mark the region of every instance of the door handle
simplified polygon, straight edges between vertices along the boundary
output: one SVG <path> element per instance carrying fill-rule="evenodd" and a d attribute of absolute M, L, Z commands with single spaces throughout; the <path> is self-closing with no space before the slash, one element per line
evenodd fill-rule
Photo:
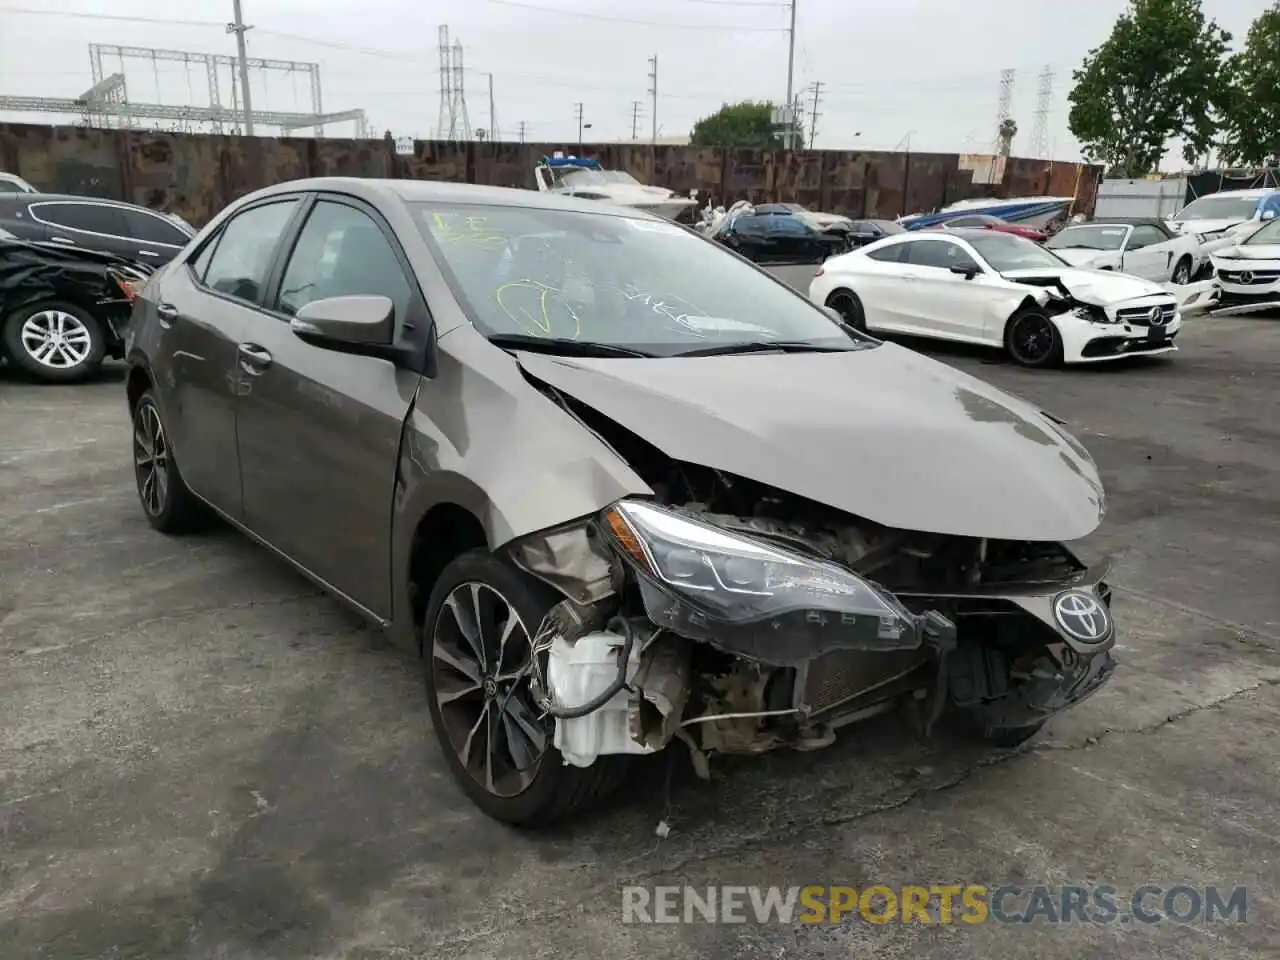
<path fill-rule="evenodd" d="M 149 250 L 138 250 L 139 255 L 150 257 L 155 257 L 159 256 L 159 253 Z"/>
<path fill-rule="evenodd" d="M 76 245 L 74 241 L 68 238 L 58 237 L 50 237 L 51 242 L 67 245 Z"/>
<path fill-rule="evenodd" d="M 241 357 L 241 366 L 244 371 L 252 375 L 258 375 L 272 363 L 272 356 L 267 350 L 254 344 L 239 344 L 238 351 Z"/>
<path fill-rule="evenodd" d="M 173 305 L 166 302 L 161 302 L 156 305 L 156 313 L 162 328 L 169 329 L 172 325 L 179 315 L 178 309 Z"/>
<path fill-rule="evenodd" d="M 917 275 L 911 274 L 902 274 L 901 279 L 909 281 L 914 281 L 918 279 Z"/>

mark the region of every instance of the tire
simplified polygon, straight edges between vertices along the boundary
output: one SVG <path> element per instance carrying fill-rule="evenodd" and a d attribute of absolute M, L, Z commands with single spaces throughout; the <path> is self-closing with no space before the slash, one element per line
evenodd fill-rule
<path fill-rule="evenodd" d="M 1184 285 L 1191 282 L 1192 262 L 1189 256 L 1183 256 L 1177 263 L 1171 275 L 1171 283 L 1178 285 Z"/>
<path fill-rule="evenodd" d="M 862 303 L 856 294 L 846 289 L 838 289 L 827 297 L 826 305 L 836 310 L 848 325 L 861 332 L 867 332 L 865 313 Z"/>
<path fill-rule="evenodd" d="M 566 765 L 552 743 L 553 721 L 539 722 L 528 695 L 528 679 L 509 680 L 528 659 L 529 642 L 549 610 L 561 599 L 556 592 L 483 548 L 462 554 L 447 565 L 432 590 L 424 620 L 422 643 L 424 673 L 429 711 L 439 746 L 455 780 L 477 807 L 496 820 L 518 827 L 543 827 L 582 812 L 606 798 L 622 782 L 631 758 L 624 755 L 601 756 L 587 769 Z M 487 672 L 467 644 L 454 608 L 466 610 L 478 595 L 482 616 L 491 629 L 479 631 L 486 641 L 508 622 L 510 610 L 520 619 L 507 642 L 518 641 L 518 654 L 508 645 L 503 656 L 494 656 L 494 642 L 480 644 L 490 662 Z M 503 709 L 497 752 L 492 754 L 485 712 Z M 525 734 L 531 719 L 543 737 L 541 745 Z M 471 679 L 458 667 L 464 660 L 472 664 Z M 462 752 L 470 742 L 469 769 Z M 487 735 L 481 754 L 479 734 Z M 480 732 L 469 742 L 468 730 Z M 470 624 L 476 618 L 463 613 Z"/>
<path fill-rule="evenodd" d="M 163 533 L 173 535 L 193 532 L 204 527 L 210 518 L 207 508 L 188 489 L 172 456 L 160 412 L 152 391 L 148 390 L 142 394 L 134 408 L 132 416 L 133 432 L 132 442 L 136 485 L 145 516 L 152 527 Z"/>
<path fill-rule="evenodd" d="M 1004 338 L 1006 350 L 1014 361 L 1023 367 L 1042 368 L 1059 365 L 1062 361 L 1063 351 L 1061 336 L 1051 318 L 1040 307 L 1023 307 L 1013 314 L 1007 324 Z"/>
<path fill-rule="evenodd" d="M 59 300 L 46 300 L 22 308 L 9 314 L 3 330 L 3 340 L 6 351 L 13 362 L 30 376 L 53 383 L 72 383 L 86 380 L 101 367 L 106 351 L 106 342 L 100 322 L 80 307 Z"/>

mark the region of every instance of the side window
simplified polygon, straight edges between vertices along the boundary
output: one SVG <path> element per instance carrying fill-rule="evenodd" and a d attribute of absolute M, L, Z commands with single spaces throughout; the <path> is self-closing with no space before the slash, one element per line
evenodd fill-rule
<path fill-rule="evenodd" d="M 307 303 L 324 298 L 357 295 L 385 295 L 395 303 L 397 322 L 404 318 L 411 302 L 412 289 L 392 246 L 378 225 L 364 212 L 345 204 L 321 200 L 315 205 L 302 230 L 284 273 L 279 292 L 277 309 L 290 316 Z"/>
<path fill-rule="evenodd" d="M 1156 228 L 1150 225 L 1138 225 L 1133 228 L 1128 245 L 1128 249 L 1139 249 L 1156 244 L 1165 242 L 1168 238 Z"/>
<path fill-rule="evenodd" d="M 790 236 L 802 236 L 807 235 L 808 231 L 803 223 L 792 215 L 780 215 L 772 218 L 769 222 L 769 233 Z"/>
<path fill-rule="evenodd" d="M 123 212 L 126 226 L 126 235 L 147 243 L 156 243 L 180 247 L 185 246 L 189 238 L 183 231 L 160 216 L 126 208 Z"/>
<path fill-rule="evenodd" d="M 897 263 L 902 262 L 904 253 L 911 244 L 905 243 L 893 243 L 882 248 L 870 251 L 865 255 L 870 258 L 882 262 L 886 262 Z"/>
<path fill-rule="evenodd" d="M 74 230 L 114 236 L 125 236 L 125 224 L 120 208 L 108 205 L 66 202 L 34 204 L 31 209 L 35 216 L 48 223 Z"/>
<path fill-rule="evenodd" d="M 297 205 L 296 198 L 252 208 L 234 216 L 224 227 L 206 269 L 204 283 L 215 291 L 254 303 L 259 302 L 270 268 L 275 248 Z"/>
<path fill-rule="evenodd" d="M 907 245 L 908 251 L 905 261 L 913 265 L 949 269 L 954 265 L 976 265 L 971 257 L 959 246 L 942 240 L 922 240 Z"/>
<path fill-rule="evenodd" d="M 191 269 L 199 281 L 203 283 L 210 262 L 217 247 L 223 231 L 219 232 L 207 240 L 196 256 L 188 261 Z"/>
<path fill-rule="evenodd" d="M 734 223 L 734 232 L 740 235 L 749 236 L 763 236 L 767 231 L 765 225 L 770 215 L 765 215 L 741 217 Z"/>

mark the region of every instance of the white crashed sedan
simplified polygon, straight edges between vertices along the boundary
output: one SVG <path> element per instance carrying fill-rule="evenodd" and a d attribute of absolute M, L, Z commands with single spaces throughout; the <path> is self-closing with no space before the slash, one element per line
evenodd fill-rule
<path fill-rule="evenodd" d="M 1074 267 L 1043 246 L 1018 236 L 990 231 L 960 229 L 943 233 L 913 232 L 888 238 L 827 260 L 817 271 L 808 291 L 812 302 L 835 310 L 851 325 L 860 329 L 1003 347 L 1016 362 L 1033 368 L 1063 363 L 1092 363 L 1133 355 L 1155 355 L 1173 352 L 1181 321 L 1176 296 L 1157 284 L 1128 274 Z"/>
<path fill-rule="evenodd" d="M 1278 311 L 1280 307 L 1280 220 L 1272 219 L 1263 226 L 1233 245 L 1213 253 L 1212 260 L 1215 272 L 1214 289 L 1209 310 L 1215 315 Z"/>

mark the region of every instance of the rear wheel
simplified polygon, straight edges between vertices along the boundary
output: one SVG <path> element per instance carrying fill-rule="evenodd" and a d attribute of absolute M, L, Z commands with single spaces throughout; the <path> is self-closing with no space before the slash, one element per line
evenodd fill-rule
<path fill-rule="evenodd" d="M 188 489 L 178 469 L 158 407 L 150 390 L 142 394 L 133 410 L 133 449 L 136 485 L 146 518 L 153 528 L 167 534 L 187 533 L 201 528 L 210 518 L 206 507 Z"/>
<path fill-rule="evenodd" d="M 51 382 L 68 383 L 85 379 L 99 369 L 104 359 L 106 342 L 101 325 L 93 316 L 78 306 L 50 299 L 10 313 L 3 331 L 4 344 L 13 362 L 31 376 Z"/>
<path fill-rule="evenodd" d="M 864 310 L 861 301 L 856 294 L 848 290 L 841 289 L 833 292 L 827 299 L 826 305 L 837 311 L 846 324 L 864 333 L 867 329 Z"/>
<path fill-rule="evenodd" d="M 1005 338 L 1006 349 L 1012 358 L 1022 366 L 1040 368 L 1056 365 L 1062 361 L 1062 341 L 1056 326 L 1048 315 L 1039 306 L 1022 308 L 1011 317 L 1006 327 Z"/>
<path fill-rule="evenodd" d="M 1174 269 L 1171 279 L 1174 284 L 1182 285 L 1190 282 L 1192 274 L 1192 263 L 1190 257 L 1184 256 L 1179 260 Z"/>
<path fill-rule="evenodd" d="M 547 613 L 560 598 L 550 588 L 482 548 L 460 555 L 447 566 L 432 590 L 424 623 L 423 651 L 428 705 L 437 738 L 453 776 L 472 801 L 492 818 L 517 826 L 540 826 L 568 817 L 601 800 L 619 784 L 626 769 L 628 756 L 603 756 L 586 769 L 567 765 L 553 745 L 554 719 L 541 716 L 530 689 L 528 669 L 533 639 Z"/>

